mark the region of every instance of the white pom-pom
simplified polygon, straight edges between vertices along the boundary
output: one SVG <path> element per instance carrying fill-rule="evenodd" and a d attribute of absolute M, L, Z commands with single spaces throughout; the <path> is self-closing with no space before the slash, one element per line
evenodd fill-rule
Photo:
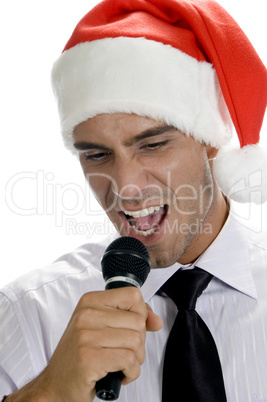
<path fill-rule="evenodd" d="M 244 203 L 247 202 L 253 202 L 257 204 L 263 203 L 267 201 L 267 152 L 258 144 L 254 145 L 249 145 L 236 149 L 231 149 L 227 148 L 220 150 L 214 162 L 214 176 L 223 192 L 233 200 Z"/>

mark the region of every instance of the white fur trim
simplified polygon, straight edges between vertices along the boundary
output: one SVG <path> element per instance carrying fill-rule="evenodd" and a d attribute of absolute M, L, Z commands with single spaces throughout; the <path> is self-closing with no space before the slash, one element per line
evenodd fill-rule
<path fill-rule="evenodd" d="M 267 155 L 266 151 L 258 145 L 247 145 L 240 149 L 221 149 L 218 154 L 214 162 L 214 175 L 220 187 L 225 194 L 234 200 L 242 203 L 249 202 L 253 202 L 257 204 L 263 203 L 267 201 Z"/>
<path fill-rule="evenodd" d="M 201 62 L 170 46 L 143 38 L 133 38 L 120 37 L 108 38 L 79 44 L 63 53 L 55 63 L 52 72 L 52 82 L 59 109 L 63 136 L 66 146 L 72 150 L 73 145 L 72 133 L 75 126 L 84 121 L 99 114 L 120 112 L 133 113 L 165 122 L 176 127 L 188 135 L 192 135 L 198 140 L 212 145 L 219 148 L 227 142 L 231 135 L 231 120 L 220 88 L 215 70 L 210 63 Z"/>

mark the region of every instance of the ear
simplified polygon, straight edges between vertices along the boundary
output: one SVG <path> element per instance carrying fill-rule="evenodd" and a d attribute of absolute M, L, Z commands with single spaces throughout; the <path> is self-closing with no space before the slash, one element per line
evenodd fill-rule
<path fill-rule="evenodd" d="M 206 150 L 209 161 L 210 160 L 214 159 L 217 155 L 219 151 L 217 148 L 213 147 L 210 145 L 206 145 Z"/>

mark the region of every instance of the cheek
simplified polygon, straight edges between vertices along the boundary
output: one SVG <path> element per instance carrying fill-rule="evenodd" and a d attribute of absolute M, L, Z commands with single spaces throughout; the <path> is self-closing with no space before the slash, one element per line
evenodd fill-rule
<path fill-rule="evenodd" d="M 91 175 L 86 175 L 86 179 L 91 190 L 99 204 L 105 209 L 107 208 L 106 201 L 107 196 L 111 183 L 110 185 L 110 180 L 98 174 L 89 174 Z"/>
<path fill-rule="evenodd" d="M 199 154 L 198 158 L 194 158 L 184 159 L 184 163 L 180 164 L 180 168 L 172 176 L 171 187 L 175 196 L 174 201 L 177 210 L 180 214 L 189 216 L 189 215 L 193 216 L 197 214 L 204 216 L 209 208 L 211 202 L 213 197 L 213 181 L 210 166 L 206 157 Z"/>

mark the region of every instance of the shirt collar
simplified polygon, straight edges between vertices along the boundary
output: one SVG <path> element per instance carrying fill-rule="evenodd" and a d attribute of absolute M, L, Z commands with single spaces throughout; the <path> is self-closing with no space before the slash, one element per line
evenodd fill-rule
<path fill-rule="evenodd" d="M 257 299 L 257 293 L 252 273 L 249 252 L 248 233 L 245 227 L 238 222 L 237 215 L 235 212 L 237 205 L 233 202 L 231 202 L 231 209 L 227 220 L 223 228 L 211 245 L 203 254 L 199 259 L 196 265 L 210 273 L 230 286 L 251 297 Z"/>
<path fill-rule="evenodd" d="M 257 294 L 251 269 L 248 244 L 247 232 L 242 225 L 237 221 L 234 211 L 236 207 L 235 203 L 231 202 L 230 212 L 227 220 L 222 230 L 213 242 L 197 261 L 196 265 L 205 270 L 228 285 L 245 294 L 253 298 L 257 299 Z M 170 267 L 151 270 L 148 278 L 141 289 L 143 296 L 146 301 L 150 299 L 160 288 L 180 267 L 185 267 L 178 263 L 176 263 Z"/>

